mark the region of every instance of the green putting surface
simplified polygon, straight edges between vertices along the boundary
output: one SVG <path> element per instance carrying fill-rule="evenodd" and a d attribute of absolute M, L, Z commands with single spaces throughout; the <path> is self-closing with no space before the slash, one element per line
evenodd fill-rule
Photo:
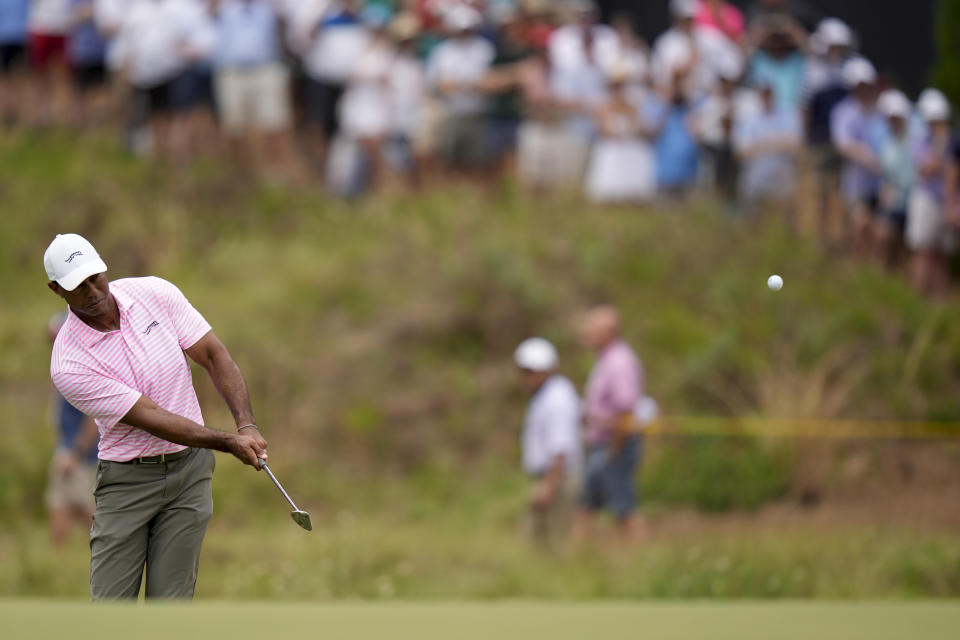
<path fill-rule="evenodd" d="M 111 638 L 164 639 L 255 637 L 266 638 L 432 639 L 499 640 L 634 638 L 737 640 L 746 638 L 816 640 L 955 639 L 960 633 L 960 604 L 951 602 L 881 601 L 842 603 L 806 602 L 547 603 L 533 602 L 450 603 L 404 602 L 383 604 L 358 602 L 330 603 L 196 602 L 191 604 L 121 605 L 96 605 L 68 601 L 0 600 L 2 638 L 68 638 L 75 640 Z"/>

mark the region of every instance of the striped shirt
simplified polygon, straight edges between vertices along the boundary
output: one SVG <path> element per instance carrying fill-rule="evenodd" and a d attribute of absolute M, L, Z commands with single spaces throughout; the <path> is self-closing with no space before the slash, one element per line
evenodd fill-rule
<path fill-rule="evenodd" d="M 586 428 L 586 439 L 589 446 L 609 442 L 613 428 L 611 422 L 621 414 L 633 412 L 643 394 L 644 379 L 643 368 L 637 356 L 630 346 L 622 340 L 617 340 L 603 350 L 589 376 L 585 390 L 584 409 Z"/>
<path fill-rule="evenodd" d="M 202 425 L 203 421 L 185 351 L 212 329 L 174 284 L 155 277 L 119 279 L 110 283 L 110 292 L 116 300 L 120 314 L 120 329 L 104 333 L 91 328 L 71 312 L 55 340 L 51 361 L 51 376 L 55 386 L 68 402 L 95 420 L 100 432 L 99 459 L 124 462 L 137 457 L 182 451 L 184 446 L 166 441 L 138 428 L 122 424 L 121 420 L 143 394 L 162 408 Z"/>

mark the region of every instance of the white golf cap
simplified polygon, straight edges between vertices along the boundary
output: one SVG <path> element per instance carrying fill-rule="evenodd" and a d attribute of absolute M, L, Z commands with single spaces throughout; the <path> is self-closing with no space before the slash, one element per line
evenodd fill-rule
<path fill-rule="evenodd" d="M 107 271 L 107 267 L 91 243 L 81 236 L 76 234 L 58 234 L 48 247 L 44 255 L 44 266 L 49 280 L 58 282 L 59 286 L 68 291 L 72 291 L 85 279 L 95 274 Z"/>
<path fill-rule="evenodd" d="M 875 68 L 868 60 L 862 57 L 856 57 L 847 61 L 844 66 L 842 72 L 844 82 L 846 86 L 852 88 L 862 84 L 867 85 L 872 85 L 876 83 L 877 75 Z"/>
<path fill-rule="evenodd" d="M 890 89 L 883 92 L 878 99 L 877 107 L 884 116 L 890 118 L 901 118 L 905 119 L 909 118 L 911 111 L 911 105 L 909 99 L 900 90 Z"/>
<path fill-rule="evenodd" d="M 815 34 L 821 44 L 826 47 L 837 46 L 843 46 L 848 47 L 853 45 L 853 33 L 847 24 L 836 18 L 826 18 L 820 22 L 816 30 Z"/>
<path fill-rule="evenodd" d="M 695 0 L 670 0 L 670 11 L 672 16 L 679 18 L 692 18 L 696 13 L 697 6 Z"/>
<path fill-rule="evenodd" d="M 540 372 L 552 371 L 556 366 L 558 361 L 558 354 L 556 348 L 546 339 L 539 337 L 532 337 L 522 342 L 516 349 L 514 353 L 514 361 L 519 368 L 531 371 Z"/>
<path fill-rule="evenodd" d="M 458 32 L 471 30 L 479 28 L 483 22 L 483 16 L 476 10 L 469 6 L 459 4 L 450 8 L 444 15 L 444 26 L 451 31 Z"/>
<path fill-rule="evenodd" d="M 928 88 L 921 93 L 918 100 L 918 109 L 923 119 L 928 122 L 937 122 L 950 120 L 950 104 L 946 97 L 940 90 L 933 88 Z"/>

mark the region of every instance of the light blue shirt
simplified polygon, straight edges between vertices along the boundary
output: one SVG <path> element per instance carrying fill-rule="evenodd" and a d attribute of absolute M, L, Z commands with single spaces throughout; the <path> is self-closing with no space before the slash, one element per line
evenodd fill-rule
<path fill-rule="evenodd" d="M 0 44 L 17 44 L 26 42 L 26 31 L 30 0 L 0 0 Z"/>
<path fill-rule="evenodd" d="M 831 137 L 835 146 L 839 148 L 847 144 L 854 143 L 865 145 L 877 155 L 881 146 L 886 126 L 884 120 L 876 110 L 866 111 L 854 97 L 849 96 L 837 105 L 831 113 Z M 867 167 L 848 160 L 845 164 L 841 181 L 841 189 L 847 202 L 855 202 L 876 195 L 879 177 Z"/>
<path fill-rule="evenodd" d="M 909 135 L 899 139 L 890 132 L 881 149 L 880 158 L 883 172 L 882 177 L 883 184 L 892 190 L 893 198 L 888 205 L 893 211 L 902 211 L 906 209 L 908 198 L 915 179 L 915 165 Z"/>
<path fill-rule="evenodd" d="M 278 18 L 271 4 L 265 0 L 232 0 L 223 4 L 217 14 L 218 45 L 215 60 L 218 67 L 250 67 L 277 61 L 280 57 L 280 44 L 278 38 Z"/>
<path fill-rule="evenodd" d="M 800 106 L 802 100 L 806 66 L 806 59 L 800 52 L 795 52 L 779 60 L 767 55 L 763 51 L 759 51 L 751 58 L 749 76 L 752 84 L 759 85 L 768 85 L 773 89 L 778 108 L 792 109 Z"/>
<path fill-rule="evenodd" d="M 747 197 L 772 196 L 787 196 L 794 188 L 795 163 L 793 154 L 785 151 L 774 151 L 754 155 L 745 161 L 741 178 L 741 187 Z M 803 131 L 798 109 L 775 108 L 772 110 L 759 113 L 739 124 L 735 133 L 735 143 L 738 149 L 747 150 L 754 146 L 781 141 L 800 144 Z"/>

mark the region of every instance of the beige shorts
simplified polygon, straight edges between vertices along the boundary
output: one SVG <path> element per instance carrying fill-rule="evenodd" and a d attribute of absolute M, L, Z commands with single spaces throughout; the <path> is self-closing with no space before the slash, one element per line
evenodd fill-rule
<path fill-rule="evenodd" d="M 292 119 L 289 90 L 289 73 L 282 64 L 273 63 L 247 68 L 220 69 L 215 74 L 215 87 L 217 103 L 226 132 L 237 134 L 254 131 L 275 132 L 289 128 Z"/>
<path fill-rule="evenodd" d="M 96 470 L 96 463 L 81 463 L 76 466 L 70 475 L 64 477 L 60 472 L 60 460 L 69 454 L 63 451 L 57 451 L 54 455 L 48 471 L 48 483 L 45 497 L 48 509 L 78 509 L 93 513 L 94 509 L 93 487 Z"/>
<path fill-rule="evenodd" d="M 907 207 L 907 217 L 905 233 L 906 244 L 911 250 L 920 251 L 940 250 L 946 252 L 954 251 L 956 244 L 956 239 L 952 230 L 946 222 L 945 213 L 941 204 L 930 194 L 925 190 L 917 188 L 912 190 Z"/>
<path fill-rule="evenodd" d="M 564 480 L 559 494 L 554 502 L 545 510 L 536 510 L 531 508 L 529 514 L 529 527 L 530 535 L 536 540 L 548 542 L 558 542 L 566 537 L 570 530 L 576 502 L 576 494 L 578 482 L 576 477 L 568 475 Z M 531 496 L 538 486 L 536 481 L 532 487 Z"/>
<path fill-rule="evenodd" d="M 518 134 L 518 162 L 521 181 L 528 186 L 547 187 L 578 185 L 582 182 L 590 152 L 590 142 L 568 131 L 559 123 L 542 123 L 534 121 L 522 124 Z"/>

